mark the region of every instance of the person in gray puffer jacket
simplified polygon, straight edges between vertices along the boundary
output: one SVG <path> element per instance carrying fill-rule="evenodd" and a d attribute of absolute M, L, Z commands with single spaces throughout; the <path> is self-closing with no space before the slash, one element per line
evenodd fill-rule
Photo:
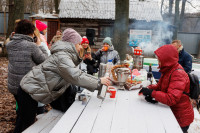
<path fill-rule="evenodd" d="M 118 53 L 115 49 L 114 51 L 114 47 L 113 45 L 110 37 L 106 37 L 103 41 L 103 47 L 96 52 L 95 54 L 95 56 L 96 54 L 95 59 L 98 60 L 99 64 L 102 63 L 106 64 L 108 61 L 108 60 L 112 60 L 112 62 L 114 65 L 120 62 L 120 58 Z"/>
<path fill-rule="evenodd" d="M 17 128 L 22 127 L 27 127 L 34 123 L 35 119 L 35 114 L 36 114 L 35 110 L 37 101 L 46 104 L 51 104 L 53 108 L 58 109 L 62 111 L 66 111 L 73 102 L 75 98 L 75 95 L 71 86 L 74 85 L 80 86 L 92 91 L 102 86 L 102 84 L 109 86 L 110 84 L 110 77 L 103 77 L 99 79 L 98 78 L 88 74 L 81 71 L 78 66 L 81 62 L 79 55 L 80 50 L 82 49 L 81 43 L 82 39 L 80 35 L 74 30 L 68 27 L 63 33 L 62 41 L 58 41 L 52 46 L 51 51 L 51 56 L 41 64 L 33 68 L 28 74 L 24 76 L 20 84 L 22 88 L 18 92 L 19 95 L 21 95 L 21 100 L 19 103 L 19 107 L 22 109 L 19 117 L 22 118 L 21 125 Z M 72 101 L 69 105 L 68 100 Z M 25 128 L 21 129 L 22 132 Z"/>
<path fill-rule="evenodd" d="M 26 20 L 21 20 L 17 25 L 15 29 L 15 33 L 10 42 L 7 44 L 6 45 L 8 56 L 9 63 L 8 66 L 8 90 L 15 96 L 17 95 L 17 91 L 20 86 L 20 82 L 24 75 L 26 75 L 32 68 L 32 67 L 37 65 L 43 62 L 47 57 L 47 53 L 45 49 L 41 46 L 36 46 L 40 44 L 39 42 L 35 43 L 33 41 L 35 26 L 30 21 Z M 26 32 L 25 30 L 26 28 Z"/>

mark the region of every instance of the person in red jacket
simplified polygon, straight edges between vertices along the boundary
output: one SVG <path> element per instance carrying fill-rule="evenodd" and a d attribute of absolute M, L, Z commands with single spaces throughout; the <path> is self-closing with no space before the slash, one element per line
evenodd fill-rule
<path fill-rule="evenodd" d="M 159 68 L 161 73 L 161 77 L 158 83 L 158 84 L 148 86 L 147 88 L 142 88 L 139 93 L 143 93 L 145 97 L 146 101 L 150 102 L 155 103 L 155 100 L 164 104 L 168 105 L 171 109 L 177 120 L 184 133 L 187 133 L 190 124 L 193 122 L 194 116 L 193 108 L 190 102 L 189 95 L 188 97 L 185 93 L 184 95 L 183 92 L 189 93 L 190 83 L 190 82 L 189 78 L 187 74 L 184 70 L 182 66 L 178 63 L 179 57 L 177 49 L 174 46 L 170 45 L 164 45 L 153 52 L 156 54 L 158 60 Z M 156 98 L 153 101 L 152 98 Z"/>

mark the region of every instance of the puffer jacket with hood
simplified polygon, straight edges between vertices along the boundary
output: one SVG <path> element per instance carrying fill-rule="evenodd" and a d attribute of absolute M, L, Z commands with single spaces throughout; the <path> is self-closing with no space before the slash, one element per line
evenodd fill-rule
<path fill-rule="evenodd" d="M 105 43 L 109 44 L 110 48 L 109 47 L 108 51 L 101 51 L 101 49 L 98 50 L 95 54 L 95 59 L 99 61 L 99 63 L 103 63 L 105 64 L 109 61 L 107 60 L 112 60 L 113 64 L 115 64 L 119 63 L 120 59 L 118 52 L 115 50 L 114 51 L 114 47 L 113 45 L 110 37 L 106 37 L 103 41 L 103 43 Z"/>
<path fill-rule="evenodd" d="M 193 122 L 194 116 L 193 108 L 190 102 L 189 98 L 190 97 L 185 94 L 182 93 L 184 92 L 189 93 L 190 82 L 189 78 L 187 74 L 184 70 L 182 66 L 178 63 L 179 57 L 178 52 L 174 46 L 170 45 L 164 45 L 156 50 L 154 53 L 156 54 L 158 58 L 161 63 L 161 66 L 159 66 L 161 74 L 161 77 L 158 83 L 159 84 L 147 86 L 149 89 L 153 89 L 152 96 L 154 98 L 158 101 L 169 106 L 174 114 L 180 126 L 183 127 L 188 126 Z"/>
<path fill-rule="evenodd" d="M 32 68 L 32 67 L 37 65 L 41 63 L 48 57 L 47 54 L 46 50 L 41 46 L 38 47 L 33 41 L 33 40 L 34 39 L 29 36 L 21 34 L 15 34 L 11 39 L 11 41 L 7 44 L 6 45 L 8 56 L 9 63 L 8 66 L 8 89 L 13 95 L 17 95 L 17 91 L 20 86 L 20 82 L 24 75 L 26 75 Z"/>
<path fill-rule="evenodd" d="M 187 73 L 190 72 L 191 72 L 192 68 L 192 57 L 189 53 L 184 50 L 183 46 L 182 46 L 178 49 L 180 49 L 179 54 L 179 63 L 184 69 Z"/>
<path fill-rule="evenodd" d="M 72 84 L 86 88 L 91 91 L 93 91 L 97 88 L 98 84 L 98 78 L 95 77 L 91 75 L 85 73 L 80 70 L 78 66 L 81 61 L 77 52 L 75 48 L 75 45 L 71 43 L 62 41 L 58 41 L 52 46 L 51 51 L 52 55 L 46 60 L 41 64 L 35 67 L 26 75 L 25 75 L 20 84 L 22 88 L 25 92 L 29 93 L 33 99 L 42 103 L 46 104 L 50 103 L 55 100 L 64 93 L 68 86 Z"/>

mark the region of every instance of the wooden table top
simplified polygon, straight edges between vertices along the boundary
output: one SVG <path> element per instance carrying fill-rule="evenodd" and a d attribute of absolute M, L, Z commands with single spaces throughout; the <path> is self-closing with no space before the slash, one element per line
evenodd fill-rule
<path fill-rule="evenodd" d="M 149 103 L 145 101 L 143 96 L 139 96 L 138 93 L 139 90 L 135 90 L 129 91 L 118 90 L 116 94 L 116 98 L 113 99 L 109 97 L 109 93 L 107 93 L 106 98 L 103 100 L 97 98 L 97 91 L 93 92 L 90 97 L 87 98 L 88 102 L 86 105 L 82 105 L 82 101 L 75 101 L 72 106 L 68 109 L 51 131 L 50 133 L 69 133 L 67 132 L 76 133 L 183 133 L 170 108 L 167 106 L 160 103 L 156 104 Z"/>

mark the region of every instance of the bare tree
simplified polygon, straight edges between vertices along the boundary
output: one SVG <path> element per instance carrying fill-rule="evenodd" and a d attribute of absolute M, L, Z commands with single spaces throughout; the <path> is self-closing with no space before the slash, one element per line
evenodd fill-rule
<path fill-rule="evenodd" d="M 14 21 L 13 17 L 14 13 L 14 0 L 9 0 L 9 14 L 8 23 L 8 27 L 6 37 L 10 37 L 9 36 L 14 29 Z"/>
<path fill-rule="evenodd" d="M 129 16 L 129 0 L 115 0 L 115 14 L 114 31 L 114 43 L 115 49 L 119 52 L 120 60 L 123 61 L 125 59 L 126 51 L 127 42 L 128 34 Z"/>
<path fill-rule="evenodd" d="M 177 39 L 177 36 L 179 24 L 180 19 L 179 16 L 180 18 L 179 13 L 179 5 L 180 1 L 179 0 L 175 0 L 175 11 L 174 24 L 176 28 L 175 29 L 173 33 L 173 38 L 172 36 L 173 40 Z"/>
<path fill-rule="evenodd" d="M 180 19 L 179 29 L 182 30 L 182 25 L 184 20 L 184 16 L 186 3 L 187 0 L 182 0 L 182 6 L 181 10 Z"/>
<path fill-rule="evenodd" d="M 161 3 L 161 16 L 163 13 L 162 12 L 163 8 L 164 0 L 162 0 Z"/>
<path fill-rule="evenodd" d="M 59 10 L 58 9 L 60 1 L 61 0 L 54 0 L 55 8 L 56 14 L 59 14 Z"/>
<path fill-rule="evenodd" d="M 173 3 L 174 0 L 169 0 L 169 16 L 172 16 Z"/>
<path fill-rule="evenodd" d="M 19 19 L 23 19 L 24 17 L 24 0 L 9 0 L 9 13 L 8 26 L 7 37 L 14 31 L 15 21 L 15 20 Z"/>

